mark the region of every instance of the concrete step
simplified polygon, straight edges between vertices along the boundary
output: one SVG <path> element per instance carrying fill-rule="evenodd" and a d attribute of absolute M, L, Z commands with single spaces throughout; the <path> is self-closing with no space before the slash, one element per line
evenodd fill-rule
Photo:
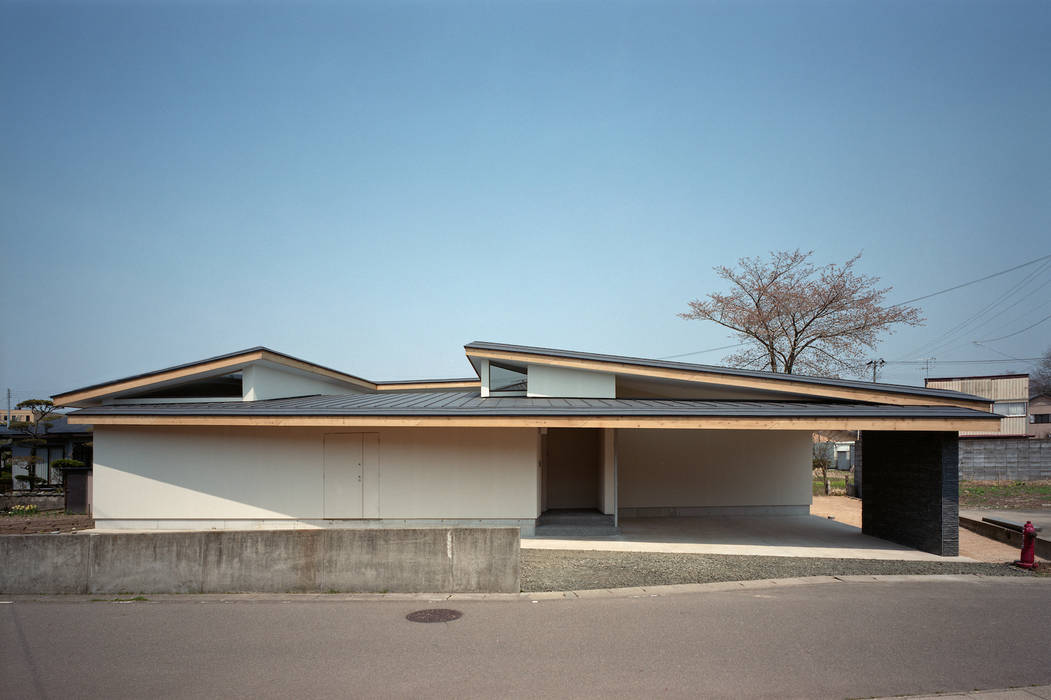
<path fill-rule="evenodd" d="M 577 526 L 555 525 L 538 525 L 535 529 L 535 537 L 545 538 L 576 537 L 586 538 L 589 537 L 600 537 L 620 534 L 620 529 L 612 526 L 589 526 L 585 527 Z"/>
<path fill-rule="evenodd" d="M 563 511 L 555 510 L 543 513 L 537 521 L 537 527 L 550 526 L 595 527 L 613 527 L 614 521 L 613 515 L 608 515 L 595 511 L 579 511 L 567 510 Z"/>

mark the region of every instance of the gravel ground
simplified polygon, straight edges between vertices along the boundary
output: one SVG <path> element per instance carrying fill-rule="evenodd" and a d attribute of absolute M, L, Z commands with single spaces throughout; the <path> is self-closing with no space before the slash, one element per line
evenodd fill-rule
<path fill-rule="evenodd" d="M 951 574 L 970 574 L 1016 576 L 1051 575 L 1047 569 L 1036 574 L 1016 569 L 1008 564 L 980 563 L 867 560 L 700 554 L 686 554 L 522 549 L 521 554 L 522 591 L 529 592 L 575 590 L 748 580 L 827 575 Z"/>

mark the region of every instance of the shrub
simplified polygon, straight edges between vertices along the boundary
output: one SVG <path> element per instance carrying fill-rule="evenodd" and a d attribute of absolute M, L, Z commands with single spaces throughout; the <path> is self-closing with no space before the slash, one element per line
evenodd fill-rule
<path fill-rule="evenodd" d="M 60 459 L 54 461 L 51 465 L 52 469 L 64 470 L 68 468 L 79 468 L 85 466 L 83 462 L 73 459 Z"/>

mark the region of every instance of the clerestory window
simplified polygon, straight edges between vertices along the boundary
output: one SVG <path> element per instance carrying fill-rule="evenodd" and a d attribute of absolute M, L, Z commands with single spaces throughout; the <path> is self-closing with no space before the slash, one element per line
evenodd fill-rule
<path fill-rule="evenodd" d="M 527 373 L 525 369 L 499 363 L 489 360 L 489 392 L 525 392 L 527 388 Z"/>

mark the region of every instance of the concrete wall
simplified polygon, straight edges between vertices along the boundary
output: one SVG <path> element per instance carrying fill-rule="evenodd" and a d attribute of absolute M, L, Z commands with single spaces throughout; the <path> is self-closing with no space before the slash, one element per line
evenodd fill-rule
<path fill-rule="evenodd" d="M 100 527 L 194 528 L 198 529 L 326 525 L 325 502 L 325 436 L 336 433 L 326 429 L 269 428 L 156 428 L 98 427 L 94 439 L 94 515 Z M 363 433 L 378 440 L 378 455 L 366 462 L 360 491 L 369 509 L 364 515 L 402 526 L 424 519 L 429 526 L 447 521 L 532 520 L 538 516 L 535 429 L 404 429 L 339 431 L 343 434 Z"/>
<path fill-rule="evenodd" d="M 615 374 L 569 369 L 552 366 L 530 364 L 528 368 L 528 396 L 535 397 L 615 398 Z"/>
<path fill-rule="evenodd" d="M 358 393 L 362 391 L 361 387 L 351 383 L 328 380 L 322 377 L 259 363 L 255 363 L 245 367 L 242 373 L 242 384 L 243 400 L 250 401 L 320 394 L 331 395 Z"/>
<path fill-rule="evenodd" d="M 307 531 L 124 533 L 37 535 L 0 536 L 0 592 L 10 594 L 293 592 L 520 592 L 519 533 L 513 528 L 488 529 L 323 530 Z"/>
<path fill-rule="evenodd" d="M 1030 481 L 1051 479 L 1051 440 L 1040 440 L 1028 438 L 980 438 L 976 439 L 961 439 L 959 443 L 959 467 L 960 479 L 967 480 L 996 481 Z"/>
<path fill-rule="evenodd" d="M 673 430 L 621 429 L 617 431 L 618 506 L 621 517 L 653 515 L 689 515 L 710 513 L 807 513 L 811 502 L 811 433 L 801 431 Z"/>

